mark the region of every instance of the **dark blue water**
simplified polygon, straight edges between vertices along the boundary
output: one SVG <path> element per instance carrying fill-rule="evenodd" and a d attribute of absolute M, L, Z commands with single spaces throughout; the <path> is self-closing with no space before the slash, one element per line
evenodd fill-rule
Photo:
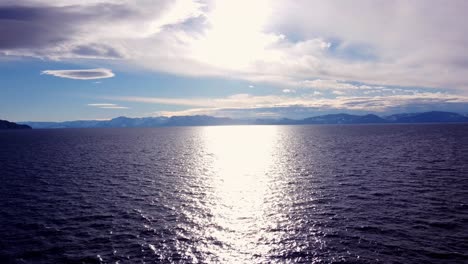
<path fill-rule="evenodd" d="M 0 131 L 0 263 L 207 263 L 211 262 L 238 263 L 466 263 L 468 259 L 468 125 L 388 125 L 350 126 L 260 126 L 133 129 L 89 129 L 10 131 Z"/>

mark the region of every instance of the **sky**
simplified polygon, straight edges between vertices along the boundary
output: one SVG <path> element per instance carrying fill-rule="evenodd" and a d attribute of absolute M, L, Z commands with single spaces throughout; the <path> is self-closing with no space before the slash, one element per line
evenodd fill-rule
<path fill-rule="evenodd" d="M 52 121 L 110 119 L 119 116 L 138 117 L 204 114 L 237 118 L 300 118 L 332 113 L 373 114 L 384 115 L 406 112 L 418 112 L 435 110 L 468 113 L 468 30 L 465 19 L 468 9 L 468 0 L 356 0 L 350 1 L 328 0 L 123 0 L 0 0 L 0 119 L 15 121 Z"/>

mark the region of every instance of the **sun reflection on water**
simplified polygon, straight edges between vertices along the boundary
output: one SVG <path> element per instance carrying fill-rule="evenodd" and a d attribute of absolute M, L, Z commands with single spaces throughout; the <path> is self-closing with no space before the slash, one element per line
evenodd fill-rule
<path fill-rule="evenodd" d="M 208 127 L 203 129 L 206 151 L 212 158 L 212 185 L 213 189 L 211 210 L 214 217 L 213 221 L 219 228 L 212 229 L 210 236 L 225 246 L 217 252 L 222 260 L 239 262 L 241 258 L 246 259 L 263 252 L 258 242 L 261 238 L 262 229 L 269 225 L 266 214 L 267 200 L 271 191 L 272 181 L 269 172 L 274 162 L 275 154 L 277 150 L 278 128 L 270 126 L 227 126 L 225 127 Z"/>

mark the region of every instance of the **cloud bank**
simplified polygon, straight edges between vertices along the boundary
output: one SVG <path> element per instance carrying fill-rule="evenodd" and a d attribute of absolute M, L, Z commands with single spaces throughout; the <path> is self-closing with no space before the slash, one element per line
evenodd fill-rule
<path fill-rule="evenodd" d="M 52 75 L 53 76 L 63 78 L 82 80 L 88 80 L 97 79 L 110 78 L 115 76 L 115 74 L 111 71 L 113 70 L 102 68 L 98 68 L 94 69 L 90 69 L 68 70 L 48 70 L 42 71 L 42 74 Z"/>
<path fill-rule="evenodd" d="M 257 96 L 248 94 L 237 94 L 225 97 L 211 98 L 176 98 L 142 97 L 129 96 L 125 97 L 111 97 L 107 99 L 126 102 L 136 102 L 160 105 L 185 106 L 187 110 L 175 111 L 157 111 L 155 115 L 173 116 L 178 115 L 197 115 L 201 114 L 217 116 L 240 117 L 279 117 L 302 118 L 320 114 L 345 112 L 354 113 L 387 113 L 410 112 L 437 110 L 449 110 L 457 112 L 468 107 L 468 97 L 445 94 L 438 92 L 407 92 L 396 89 L 388 94 L 389 91 L 381 91 L 377 94 L 365 95 L 338 95 L 333 98 L 327 98 L 320 95 L 309 94 L 300 96 L 276 95 Z"/>
<path fill-rule="evenodd" d="M 199 76 L 218 76 L 275 84 L 293 90 L 306 86 L 327 89 L 355 89 L 343 83 L 357 82 L 384 86 L 389 85 L 427 87 L 451 89 L 468 95 L 468 55 L 465 51 L 468 44 L 468 34 L 465 17 L 468 10 L 468 1 L 460 0 L 445 1 L 441 0 L 361 0 L 345 2 L 337 0 L 303 0 L 293 1 L 281 0 L 235 1 L 213 0 L 166 0 L 146 1 L 112 0 L 66 1 L 8 0 L 0 2 L 0 54 L 7 56 L 32 56 L 52 60 L 87 59 L 115 60 L 128 66 L 182 75 Z M 80 79 L 106 75 L 58 73 L 58 77 L 69 76 Z"/>

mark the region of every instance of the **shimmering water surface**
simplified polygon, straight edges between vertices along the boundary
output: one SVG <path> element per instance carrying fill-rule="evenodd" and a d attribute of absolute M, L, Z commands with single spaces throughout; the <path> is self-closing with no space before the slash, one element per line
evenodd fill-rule
<path fill-rule="evenodd" d="M 0 132 L 0 262 L 5 263 L 208 263 L 212 262 L 233 263 L 465 263 L 468 259 L 468 125 L 348 125 L 344 126 L 257 126 L 191 127 L 144 129 L 89 129 L 6 131 Z"/>

